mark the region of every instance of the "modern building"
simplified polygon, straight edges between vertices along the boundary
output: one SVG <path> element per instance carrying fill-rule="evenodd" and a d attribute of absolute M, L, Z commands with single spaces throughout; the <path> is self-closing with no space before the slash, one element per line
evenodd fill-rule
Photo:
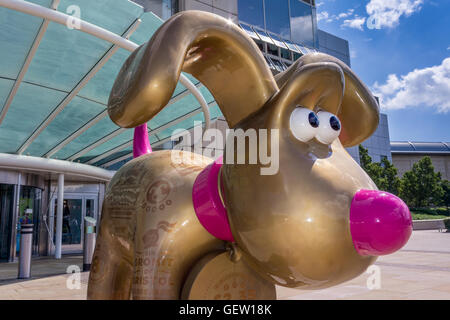
<path fill-rule="evenodd" d="M 392 162 L 398 170 L 398 173 L 400 177 L 407 171 L 412 170 L 413 164 L 417 162 L 425 156 L 429 156 L 436 171 L 441 173 L 442 179 L 450 180 L 450 142 L 391 142 Z"/>
<path fill-rule="evenodd" d="M 33 255 L 54 254 L 57 258 L 62 253 L 81 251 L 83 243 L 84 217 L 99 218 L 106 184 L 115 173 L 109 167 L 131 155 L 133 131 L 117 127 L 108 117 L 106 107 L 108 96 L 117 73 L 129 54 L 141 44 L 147 41 L 163 21 L 151 12 L 145 12 L 141 6 L 126 0 L 78 1 L 60 0 L 0 0 L 0 238 L 0 260 L 14 261 L 20 248 L 19 231 L 22 223 L 34 222 Z M 172 131 L 178 127 L 189 128 L 195 119 L 202 120 L 201 109 L 209 107 L 213 118 L 219 116 L 211 94 L 189 75 L 176 89 L 169 106 L 148 124 L 151 143 L 156 148 L 168 142 Z M 190 92 L 195 92 L 205 98 L 206 102 L 199 102 Z M 82 20 L 74 20 L 71 15 L 76 15 Z"/>
<path fill-rule="evenodd" d="M 133 129 L 118 128 L 107 116 L 106 106 L 110 90 L 121 66 L 132 51 L 149 39 L 166 18 L 181 10 L 204 10 L 221 15 L 236 23 L 252 37 L 261 50 L 274 73 L 283 71 L 297 59 L 308 52 L 322 51 L 334 55 L 349 64 L 348 42 L 317 29 L 315 1 L 285 0 L 134 0 L 79 0 L 75 2 L 67 0 L 0 0 L 0 260 L 13 261 L 20 247 L 19 232 L 21 223 L 34 222 L 33 254 L 58 256 L 62 253 L 82 251 L 84 216 L 99 218 L 106 185 L 117 169 L 132 158 Z M 226 124 L 212 96 L 207 89 L 194 78 L 186 74 L 177 87 L 167 107 L 148 123 L 150 141 L 154 149 L 172 147 L 171 134 L 176 128 L 191 129 L 196 121 L 205 121 L 202 110 L 209 108 L 213 125 L 225 132 Z M 374 155 L 384 153 L 378 142 L 373 145 Z M 213 157 L 220 154 L 219 148 L 215 148 Z M 205 100 L 197 99 L 200 94 Z"/>

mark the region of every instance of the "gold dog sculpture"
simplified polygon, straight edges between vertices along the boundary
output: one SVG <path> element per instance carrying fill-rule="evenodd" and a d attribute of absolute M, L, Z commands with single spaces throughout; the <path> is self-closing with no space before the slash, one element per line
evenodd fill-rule
<path fill-rule="evenodd" d="M 275 285 L 308 289 L 324 288 L 338 284 L 358 276 L 381 255 L 396 251 L 406 243 L 411 233 L 411 217 L 405 204 L 395 196 L 380 191 L 344 148 L 359 144 L 376 130 L 379 119 L 379 108 L 369 90 L 343 62 L 326 54 L 318 53 L 304 55 L 283 73 L 273 76 L 257 46 L 239 27 L 216 15 L 198 11 L 186 11 L 173 16 L 160 27 L 149 41 L 133 52 L 122 67 L 111 92 L 108 108 L 111 119 L 121 127 L 132 128 L 147 122 L 165 107 L 171 97 L 182 71 L 190 73 L 205 85 L 214 97 L 231 129 L 279 129 L 279 171 L 273 175 L 260 175 L 261 164 L 231 164 L 215 167 L 211 159 L 202 156 L 192 157 L 189 163 L 176 164 L 171 161 L 171 151 L 160 151 L 141 156 L 127 163 L 114 176 L 107 188 L 88 287 L 88 299 L 276 299 Z M 208 223 L 203 223 L 195 205 L 195 189 L 202 173 L 213 179 L 213 191 L 220 195 L 225 214 L 220 223 L 211 227 L 223 230 L 229 234 L 220 239 L 209 231 Z"/>

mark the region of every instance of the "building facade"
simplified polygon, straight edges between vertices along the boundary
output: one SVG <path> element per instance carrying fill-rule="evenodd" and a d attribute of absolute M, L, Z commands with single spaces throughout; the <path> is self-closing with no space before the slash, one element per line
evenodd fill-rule
<path fill-rule="evenodd" d="M 450 180 L 450 142 L 391 142 L 392 162 L 398 170 L 398 175 L 401 177 L 407 171 L 411 170 L 414 164 L 426 156 L 430 157 L 435 170 L 436 171 L 441 173 L 441 179 Z"/>

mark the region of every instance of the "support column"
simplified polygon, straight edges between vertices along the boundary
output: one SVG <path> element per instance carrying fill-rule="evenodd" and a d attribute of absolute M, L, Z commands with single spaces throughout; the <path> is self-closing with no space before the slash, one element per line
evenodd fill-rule
<path fill-rule="evenodd" d="M 12 228 L 11 233 L 11 237 L 10 256 L 8 260 L 10 262 L 14 262 L 16 255 L 17 247 L 16 249 L 17 239 L 17 232 L 19 217 L 20 211 L 19 213 L 20 203 L 20 195 L 21 187 L 22 181 L 21 183 L 22 175 L 19 171 L 17 181 L 17 185 L 15 186 L 14 199 L 13 217 L 11 227 Z"/>
<path fill-rule="evenodd" d="M 55 258 L 57 259 L 61 259 L 62 232 L 63 222 L 63 211 L 64 189 L 64 175 L 65 174 L 61 173 L 58 176 L 58 185 L 57 208 L 56 230 L 55 253 Z"/>

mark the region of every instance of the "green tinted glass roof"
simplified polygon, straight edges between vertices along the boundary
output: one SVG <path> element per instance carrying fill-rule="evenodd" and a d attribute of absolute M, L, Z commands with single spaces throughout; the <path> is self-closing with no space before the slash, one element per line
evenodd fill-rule
<path fill-rule="evenodd" d="M 132 152 L 133 129 L 121 129 L 107 117 L 106 106 L 110 91 L 116 76 L 130 52 L 87 33 L 50 21 L 40 42 L 38 36 L 44 23 L 43 19 L 0 6 L 0 109 L 5 114 L 0 126 L 0 152 L 69 160 L 101 166 L 128 155 Z M 128 39 L 138 45 L 148 41 L 163 21 L 151 12 L 144 12 L 141 6 L 126 0 L 81 0 L 75 1 L 61 0 L 57 8 L 61 13 L 72 14 L 69 6 L 75 4 L 80 8 L 81 19 L 123 37 L 131 30 L 135 30 Z M 199 103 L 182 84 L 178 84 L 169 105 L 148 123 L 151 144 L 162 143 L 177 128 L 191 129 L 196 121 L 204 121 Z M 198 88 L 210 105 L 212 119 L 221 115 L 210 92 L 190 75 L 186 75 Z M 52 5 L 52 0 L 34 0 L 28 1 L 49 9 Z M 81 83 L 85 85 L 69 100 L 70 94 Z M 35 43 L 39 43 L 34 56 L 29 53 Z M 97 68 L 97 72 L 86 82 L 85 77 Z M 12 90 L 16 80 L 19 85 L 14 96 Z M 26 70 L 21 81 L 17 81 L 21 71 Z M 32 59 L 27 69 L 25 63 L 32 55 Z M 101 58 L 107 59 L 106 63 L 100 64 Z M 10 105 L 6 107 L 10 94 Z M 132 28 L 137 24 L 137 30 Z"/>

